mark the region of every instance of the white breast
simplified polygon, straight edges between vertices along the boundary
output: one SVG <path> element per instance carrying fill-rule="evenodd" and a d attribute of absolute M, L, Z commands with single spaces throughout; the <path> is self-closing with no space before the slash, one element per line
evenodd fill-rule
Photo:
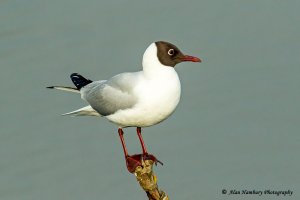
<path fill-rule="evenodd" d="M 124 110 L 120 110 L 113 114 L 106 117 L 112 122 L 117 124 L 121 127 L 126 127 L 130 126 L 141 127 L 150 126 L 158 123 L 169 117 L 174 111 L 178 104 L 180 99 L 181 89 L 180 81 L 178 75 L 173 67 L 161 65 L 157 57 L 157 49 L 155 44 L 151 44 L 145 52 L 143 58 L 143 71 L 139 74 L 138 81 L 133 90 L 134 95 L 138 98 L 137 104 L 132 108 Z"/>
<path fill-rule="evenodd" d="M 137 97 L 138 95 L 138 103 L 132 108 L 124 110 L 121 110 L 112 115 L 107 116 L 108 119 L 122 127 L 133 126 L 137 127 L 141 127 L 150 126 L 158 123 L 166 119 L 173 113 L 179 102 L 181 90 L 180 83 L 177 73 L 173 70 L 174 72 L 163 78 L 151 79 L 145 79 L 139 83 L 134 92 Z"/>

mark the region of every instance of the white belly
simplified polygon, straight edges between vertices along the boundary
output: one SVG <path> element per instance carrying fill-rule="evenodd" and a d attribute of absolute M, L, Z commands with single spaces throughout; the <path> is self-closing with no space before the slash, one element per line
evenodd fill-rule
<path fill-rule="evenodd" d="M 174 69 L 174 73 L 170 74 L 170 76 L 159 78 L 149 80 L 147 79 L 144 80 L 136 87 L 134 92 L 137 97 L 138 95 L 138 103 L 132 108 L 124 110 L 120 110 L 113 114 L 106 117 L 107 119 L 121 127 L 128 127 L 132 126 L 137 127 L 142 127 L 151 126 L 156 124 L 168 118 L 175 110 L 179 102 L 180 98 L 181 88 L 179 79 L 177 74 Z"/>

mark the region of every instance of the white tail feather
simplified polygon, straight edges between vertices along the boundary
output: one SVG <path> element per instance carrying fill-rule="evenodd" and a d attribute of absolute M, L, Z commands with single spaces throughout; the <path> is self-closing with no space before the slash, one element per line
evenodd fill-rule
<path fill-rule="evenodd" d="M 73 111 L 63 114 L 61 115 L 65 116 L 67 115 L 74 116 L 102 116 L 97 112 L 90 106 L 86 106 L 86 107 L 81 108 L 77 110 Z"/>
<path fill-rule="evenodd" d="M 80 93 L 80 91 L 78 89 L 70 87 L 60 86 L 49 86 L 51 87 L 46 87 L 50 89 L 55 89 L 64 91 L 76 93 Z"/>

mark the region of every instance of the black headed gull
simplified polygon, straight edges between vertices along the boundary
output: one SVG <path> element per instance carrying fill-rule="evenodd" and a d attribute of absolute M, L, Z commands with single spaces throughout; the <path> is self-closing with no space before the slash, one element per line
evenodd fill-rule
<path fill-rule="evenodd" d="M 141 159 L 150 159 L 154 161 L 158 161 L 153 155 L 148 154 L 141 134 L 141 127 L 151 126 L 161 122 L 169 117 L 174 111 L 180 101 L 181 87 L 179 78 L 174 68 L 176 64 L 187 61 L 192 62 L 202 62 L 199 58 L 183 54 L 175 45 L 164 41 L 158 41 L 151 44 L 146 50 L 144 54 L 142 63 L 143 67 L 142 71 L 130 73 L 121 73 L 107 80 L 91 81 L 76 73 L 71 74 L 71 78 L 76 88 L 59 86 L 52 86 L 47 88 L 52 88 L 72 92 L 76 92 L 81 94 L 81 98 L 89 103 L 90 105 L 63 115 L 82 116 L 102 116 L 119 126 L 118 132 L 122 143 L 125 156 L 127 167 L 130 172 L 133 172 L 136 167 L 141 164 Z M 129 155 L 126 148 L 123 136 L 123 127 L 137 127 L 137 132 L 142 148 L 142 154 L 133 155 Z"/>

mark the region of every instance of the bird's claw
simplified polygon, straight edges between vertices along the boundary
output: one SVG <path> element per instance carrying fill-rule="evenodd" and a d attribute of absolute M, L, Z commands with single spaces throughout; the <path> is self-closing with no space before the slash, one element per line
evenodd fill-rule
<path fill-rule="evenodd" d="M 155 163 L 156 167 L 158 162 L 160 164 L 163 165 L 163 163 L 154 156 L 154 155 L 146 153 L 147 154 L 142 154 L 142 159 L 145 160 L 151 160 Z"/>
<path fill-rule="evenodd" d="M 161 163 L 159 164 L 163 165 L 163 163 L 157 159 L 154 155 L 146 153 L 147 154 L 137 154 L 129 156 L 126 157 L 126 164 L 127 168 L 130 173 L 133 173 L 138 166 L 143 166 L 142 163 L 143 161 L 148 160 L 152 160 L 157 166 L 157 163 Z"/>

